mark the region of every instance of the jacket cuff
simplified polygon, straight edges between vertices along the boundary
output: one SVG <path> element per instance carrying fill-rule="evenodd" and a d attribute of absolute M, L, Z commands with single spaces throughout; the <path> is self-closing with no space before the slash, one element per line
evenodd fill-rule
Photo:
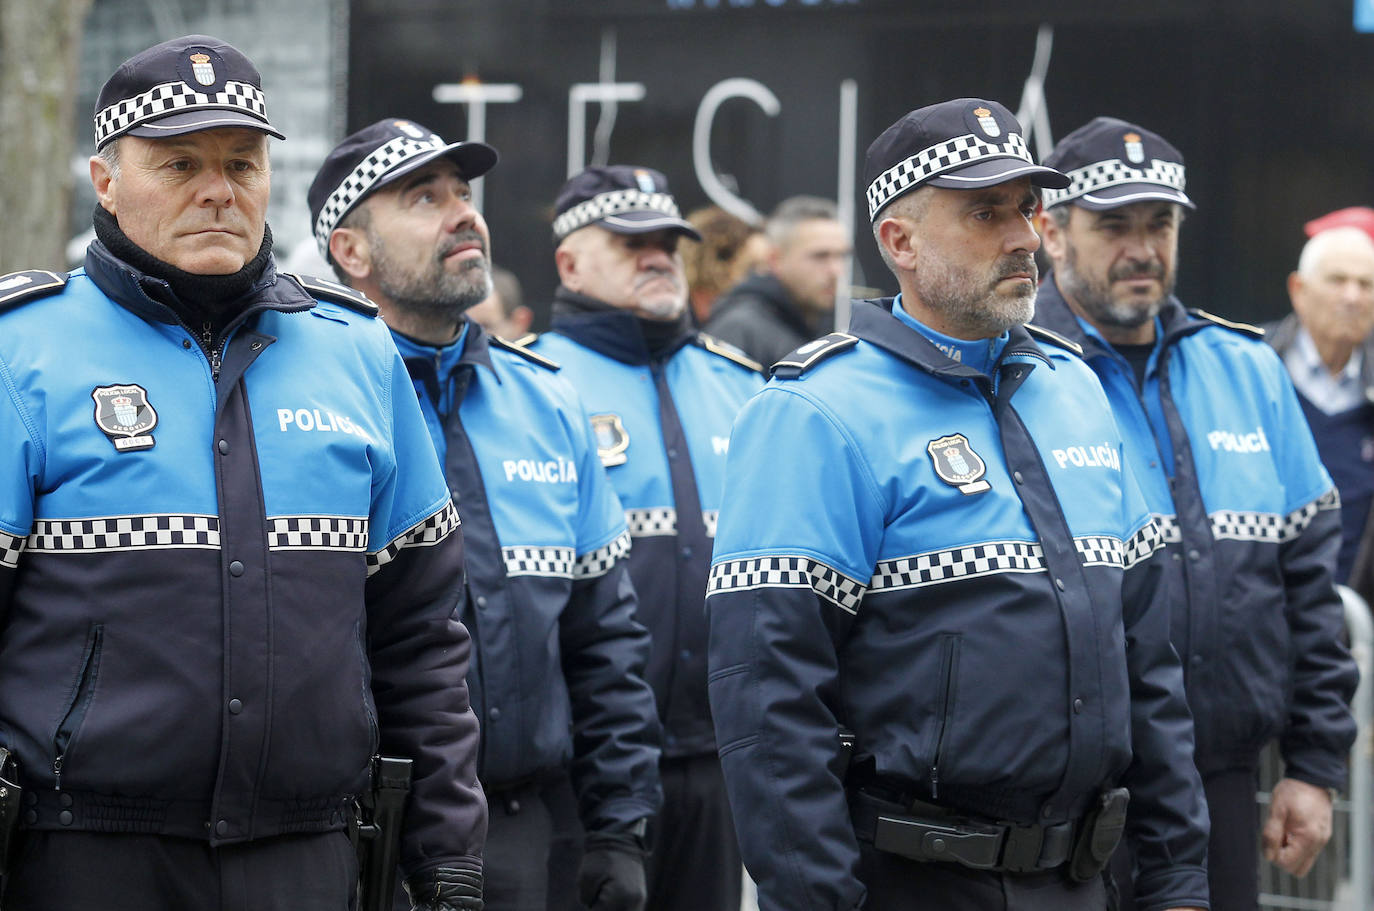
<path fill-rule="evenodd" d="M 1344 791 L 1347 786 L 1348 763 L 1344 755 L 1339 758 L 1334 758 L 1325 752 L 1316 750 L 1307 750 L 1299 752 L 1283 754 L 1284 766 L 1284 777 L 1292 778 L 1322 788 Z"/>
<path fill-rule="evenodd" d="M 1207 873 L 1205 866 L 1176 864 L 1161 871 L 1142 875 L 1135 881 L 1135 897 L 1137 911 L 1165 911 L 1172 908 L 1182 907 L 1210 909 Z"/>

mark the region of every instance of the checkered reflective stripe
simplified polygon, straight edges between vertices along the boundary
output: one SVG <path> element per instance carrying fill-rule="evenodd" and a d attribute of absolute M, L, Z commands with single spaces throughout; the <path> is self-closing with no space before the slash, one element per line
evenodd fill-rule
<path fill-rule="evenodd" d="M 25 548 L 26 538 L 0 532 L 0 568 L 17 568 L 20 552 Z"/>
<path fill-rule="evenodd" d="M 878 563 L 869 587 L 874 592 L 917 587 L 946 582 L 954 579 L 975 577 L 1002 572 L 1039 572 L 1044 570 L 1041 547 L 1037 543 L 1014 541 L 991 542 L 903 557 Z"/>
<path fill-rule="evenodd" d="M 624 532 L 606 545 L 602 547 L 578 557 L 574 565 L 573 572 L 574 578 L 581 580 L 597 578 L 605 574 L 620 560 L 628 556 L 631 548 L 631 538 L 628 532 Z"/>
<path fill-rule="evenodd" d="M 97 146 L 149 120 L 184 111 L 200 109 L 234 109 L 267 121 L 265 97 L 258 88 L 248 83 L 228 81 L 221 92 L 206 94 L 195 90 L 182 81 L 160 84 L 132 98 L 122 100 L 108 106 L 95 115 L 95 138 Z"/>
<path fill-rule="evenodd" d="M 702 515 L 706 535 L 711 538 L 715 538 L 718 521 L 718 510 L 705 510 Z"/>
<path fill-rule="evenodd" d="M 823 563 L 806 557 L 794 556 L 775 556 L 771 557 L 724 561 L 714 565 L 711 570 L 707 590 L 708 595 L 753 589 L 762 587 L 807 588 L 849 613 L 856 613 L 865 592 L 864 584 Z"/>
<path fill-rule="evenodd" d="M 370 191 L 379 179 L 403 162 L 417 155 L 446 147 L 440 137 L 422 140 L 401 136 L 392 139 L 377 148 L 351 171 L 332 192 L 323 205 L 314 225 L 314 235 L 321 253 L 327 257 L 329 237 L 342 218 L 355 203 Z"/>
<path fill-rule="evenodd" d="M 1034 164 L 1022 135 L 1011 132 L 1004 143 L 991 143 L 973 134 L 966 134 L 928 148 L 882 172 L 867 188 L 866 195 L 871 220 L 886 205 L 916 184 L 946 171 L 988 158 L 999 157 L 1012 157 Z"/>
<path fill-rule="evenodd" d="M 1168 515 L 1154 514 L 1152 517 L 1154 524 L 1158 526 L 1163 544 L 1179 544 L 1182 540 L 1181 530 L 1175 515 Z"/>
<path fill-rule="evenodd" d="M 1143 527 L 1124 545 L 1123 563 L 1125 569 L 1129 569 L 1146 559 L 1165 546 L 1166 534 L 1158 520 L 1165 517 L 1153 517 L 1156 519 Z M 1173 533 L 1179 533 L 1176 524 Z"/>
<path fill-rule="evenodd" d="M 366 517 L 306 516 L 269 517 L 268 542 L 270 550 L 335 550 L 361 552 L 366 550 L 369 523 Z"/>
<path fill-rule="evenodd" d="M 1115 157 L 1066 172 L 1072 182 L 1064 189 L 1044 188 L 1043 201 L 1047 208 L 1075 199 L 1098 190 L 1125 183 L 1143 183 L 1159 185 L 1181 192 L 1185 189 L 1185 168 L 1183 164 L 1154 159 L 1148 167 L 1143 169 L 1133 168 Z"/>
<path fill-rule="evenodd" d="M 562 578 L 573 578 L 574 552 L 572 547 L 546 546 L 516 546 L 502 548 L 502 554 L 507 576 L 542 576 Z"/>
<path fill-rule="evenodd" d="M 438 511 L 399 535 L 379 551 L 367 554 L 367 568 L 369 577 L 397 557 L 401 550 L 410 547 L 420 547 L 433 546 L 446 538 L 461 525 L 459 515 L 450 500 Z"/>
<path fill-rule="evenodd" d="M 632 509 L 624 511 L 630 536 L 634 538 L 654 536 L 669 536 L 676 535 L 676 511 L 672 508 L 651 508 L 647 509 Z"/>
<path fill-rule="evenodd" d="M 1075 547 L 1084 565 L 1100 565 L 1121 567 L 1124 563 L 1125 551 L 1122 540 L 1113 536 L 1084 536 L 1074 538 Z"/>
<path fill-rule="evenodd" d="M 652 211 L 675 218 L 680 218 L 680 212 L 672 196 L 665 193 L 649 193 L 633 189 L 621 189 L 600 194 L 570 208 L 555 219 L 552 226 L 555 237 L 560 240 L 572 232 L 588 224 L 616 214 L 634 211 Z"/>
<path fill-rule="evenodd" d="M 216 516 L 198 515 L 152 515 L 148 516 L 123 516 L 37 521 L 25 545 L 30 553 L 98 552 L 124 550 L 168 549 L 214 549 L 220 546 L 219 521 Z"/>

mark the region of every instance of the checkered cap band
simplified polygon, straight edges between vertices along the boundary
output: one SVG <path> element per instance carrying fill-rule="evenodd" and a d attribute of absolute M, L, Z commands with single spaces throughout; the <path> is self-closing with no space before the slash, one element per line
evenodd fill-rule
<path fill-rule="evenodd" d="M 378 551 L 366 553 L 367 569 L 369 577 L 396 558 L 402 550 L 411 547 L 425 547 L 437 545 L 461 526 L 459 515 L 450 500 L 443 507 L 430 516 L 403 532 Z"/>
<path fill-rule="evenodd" d="M 444 148 L 446 144 L 436 136 L 431 139 L 419 140 L 401 136 L 387 141 L 365 158 L 345 177 L 324 202 L 314 226 L 314 235 L 321 254 L 328 258 L 329 237 L 345 214 L 376 185 L 379 180 L 399 165 L 417 155 Z"/>
<path fill-rule="evenodd" d="M 655 212 L 674 218 L 680 218 L 680 212 L 672 196 L 666 193 L 649 193 L 635 189 L 621 189 L 600 194 L 571 207 L 554 220 L 552 227 L 555 238 L 560 240 L 577 229 L 610 216 L 628 212 Z"/>
<path fill-rule="evenodd" d="M 1064 203 L 1099 190 L 1122 184 L 1154 184 L 1181 192 L 1185 189 L 1185 168 L 1183 164 L 1154 159 L 1148 167 L 1143 169 L 1133 168 L 1115 157 L 1066 172 L 1072 183 L 1064 189 L 1044 188 L 1042 200 L 1046 208 Z"/>
<path fill-rule="evenodd" d="M 183 82 L 177 81 L 158 85 L 132 98 L 124 99 L 108 106 L 95 115 L 95 139 L 97 148 L 106 141 L 146 122 L 176 113 L 199 109 L 232 109 L 248 114 L 267 122 L 265 97 L 260 89 L 248 83 L 227 81 L 222 91 L 211 94 L 198 92 Z"/>
<path fill-rule="evenodd" d="M 216 516 L 196 515 L 151 515 L 147 516 L 122 516 L 36 521 L 25 546 L 30 553 L 102 552 L 126 550 L 171 549 L 214 549 L 220 547 L 219 522 Z"/>
<path fill-rule="evenodd" d="M 887 204 L 921 182 L 947 171 L 964 167 L 980 160 L 997 157 L 1012 157 L 1034 164 L 1023 137 L 1018 133 L 1009 133 L 1004 143 L 991 143 L 973 134 L 966 134 L 928 148 L 887 169 L 868 186 L 866 196 L 871 220 Z"/>
<path fill-rule="evenodd" d="M 334 550 L 356 552 L 366 552 L 369 522 L 364 517 L 306 516 L 285 516 L 268 518 L 268 542 L 270 550 Z"/>
<path fill-rule="evenodd" d="M 709 576 L 707 595 L 748 590 L 764 587 L 803 588 L 813 590 L 817 595 L 849 613 L 856 614 L 865 592 L 865 586 L 860 582 L 823 563 L 807 557 L 793 556 L 776 556 L 760 558 L 722 561 L 713 565 Z"/>
<path fill-rule="evenodd" d="M 23 537 L 0 532 L 0 568 L 15 569 L 18 564 L 19 556 L 27 540 Z"/>

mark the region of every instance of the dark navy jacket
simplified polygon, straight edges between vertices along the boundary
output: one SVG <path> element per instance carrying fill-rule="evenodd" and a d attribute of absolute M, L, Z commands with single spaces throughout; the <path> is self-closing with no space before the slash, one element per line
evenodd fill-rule
<path fill-rule="evenodd" d="M 634 542 L 629 563 L 640 602 L 640 615 L 652 634 L 649 674 L 664 727 L 664 753 L 671 757 L 710 754 L 716 747 L 706 690 L 706 627 L 703 602 L 732 422 L 744 402 L 762 386 L 762 377 L 737 351 L 687 329 L 651 356 L 636 319 L 624 311 L 567 312 L 556 308 L 552 332 L 539 338 L 537 349 L 560 363 L 591 413 L 603 462 L 622 503 Z"/>
<path fill-rule="evenodd" d="M 1332 580 L 1341 535 L 1338 496 L 1324 468 L 1282 362 L 1255 332 L 1185 308 L 1172 297 L 1161 312 L 1143 392 L 1126 360 L 1069 309 L 1050 274 L 1039 290 L 1036 322 L 1077 341 L 1111 401 L 1143 493 L 1165 534 L 1171 590 L 1171 639 L 1184 664 L 1188 700 L 1195 720 L 1198 767 L 1204 772 L 1254 766 L 1262 746 L 1279 735 L 1288 775 L 1323 787 L 1344 787 L 1347 754 L 1356 732 L 1348 706 L 1357 681 L 1357 670 L 1341 640 L 1342 608 Z"/>
<path fill-rule="evenodd" d="M 455 499 L 463 513 L 467 563 L 468 613 L 464 616 L 475 642 L 469 682 L 473 703 L 484 722 L 480 776 L 490 790 L 537 780 L 569 765 L 578 794 L 583 822 L 588 831 L 622 830 L 656 811 L 661 801 L 657 769 L 659 730 L 651 691 L 643 679 L 649 635 L 635 619 L 636 601 L 625 559 L 630 545 L 623 514 L 601 467 L 583 406 L 553 363 L 486 334 L 479 325 L 469 322 L 456 342 L 439 349 L 395 333 Z"/>
<path fill-rule="evenodd" d="M 887 787 L 980 816 L 1029 824 L 1076 819 L 1101 789 L 1119 784 L 1131 788 L 1140 907 L 1207 906 L 1205 859 L 1208 828 L 1179 667 L 1167 638 L 1167 610 L 1161 601 L 1158 533 L 1123 460 L 1121 439 L 1100 386 L 1076 356 L 1014 327 L 997 362 L 995 380 L 950 358 L 892 314 L 889 300 L 855 303 L 850 330 L 810 343 L 774 366 L 774 379 L 742 410 L 734 428 L 707 603 L 710 626 L 710 692 L 726 779 L 747 866 L 758 883 L 763 911 L 848 911 L 865 906 L 858 847 L 839 769 L 839 727 L 857 736 L 850 786 L 861 769 Z"/>
<path fill-rule="evenodd" d="M 162 283 L 137 273 L 95 241 L 84 266 L 68 277 L 33 272 L 0 280 L 12 297 L 0 309 L 0 739 L 19 755 L 30 828 L 155 834 L 206 839 L 217 845 L 291 833 L 343 829 L 375 751 L 410 757 L 416 764 L 401 858 L 408 873 L 455 860 L 479 863 L 487 813 L 476 778 L 477 726 L 464 684 L 470 638 L 452 610 L 461 599 L 462 535 L 401 359 L 371 304 L 345 290 L 318 299 L 269 265 L 240 316 L 228 327 L 217 381 L 192 332 L 143 289 Z M 47 283 L 50 295 L 24 293 Z"/>

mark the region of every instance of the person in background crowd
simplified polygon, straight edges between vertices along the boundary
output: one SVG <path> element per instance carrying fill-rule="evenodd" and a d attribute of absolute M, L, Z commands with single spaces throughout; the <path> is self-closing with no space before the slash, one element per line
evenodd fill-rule
<path fill-rule="evenodd" d="M 643 677 L 650 639 L 638 621 L 627 559 L 630 543 L 623 513 L 599 461 L 591 426 L 575 392 L 549 360 L 488 333 L 465 313 L 492 293 L 489 231 L 472 203 L 469 183 L 496 165 L 496 151 L 480 142 L 451 143 L 408 119 L 385 119 L 348 136 L 325 159 L 308 193 L 315 235 L 341 280 L 377 301 L 402 355 L 437 452 L 465 520 L 467 601 L 456 604 L 473 633 L 472 701 L 484 723 L 479 774 L 491 805 L 484 894 L 487 911 L 546 911 L 548 854 L 556 820 L 543 796 L 570 772 L 588 837 L 577 880 L 583 899 L 593 911 L 642 911 L 645 895 L 643 857 L 646 826 L 662 801 L 657 770 L 659 727 L 652 694 Z"/>
<path fill-rule="evenodd" d="M 471 307 L 467 312 L 468 319 L 481 325 L 489 335 L 509 340 L 519 340 L 528 335 L 533 321 L 533 311 L 523 303 L 523 293 L 518 279 L 510 270 L 493 265 L 491 271 L 493 289 L 491 294 L 482 302 Z"/>
<path fill-rule="evenodd" d="M 712 305 L 721 294 L 757 270 L 764 268 L 769 254 L 769 245 L 763 230 L 717 206 L 708 206 L 691 212 L 686 219 L 697 231 L 702 240 L 684 237 L 679 244 L 689 289 L 690 308 L 696 324 L 701 326 L 708 320 Z"/>
<path fill-rule="evenodd" d="M 722 777 L 706 690 L 706 628 L 703 601 L 732 422 L 740 407 L 761 385 L 757 364 L 691 328 L 679 238 L 697 236 L 694 228 L 680 217 L 664 176 L 653 169 L 619 165 L 589 168 L 569 179 L 558 195 L 553 226 L 560 283 L 555 296 L 551 329 L 533 347 L 562 364 L 590 411 L 600 457 L 619 496 L 634 540 L 629 566 L 640 598 L 640 615 L 653 636 L 648 673 L 663 724 L 664 809 L 652 832 L 653 851 L 648 860 L 649 907 L 657 911 L 738 911 L 743 875 Z"/>
<path fill-rule="evenodd" d="M 1203 779 L 1212 826 L 1207 865 L 1213 911 L 1254 911 L 1258 903 L 1259 822 L 1255 799 L 1260 751 L 1277 736 L 1285 763 L 1285 777 L 1274 787 L 1263 839 L 1264 854 L 1290 873 L 1305 875 L 1331 833 L 1331 789 L 1343 786 L 1355 725 L 1348 706 L 1358 676 L 1341 641 L 1342 609 L 1332 578 L 1340 535 L 1338 497 L 1317 453 L 1289 379 L 1258 330 L 1185 308 L 1173 295 L 1182 211 L 1194 205 L 1186 194 L 1184 157 L 1163 136 L 1117 118 L 1100 117 L 1064 137 L 1045 161 L 1073 180 L 1067 188 L 1046 190 L 1039 224 L 1052 268 L 1039 291 L 1036 322 L 1075 341 L 1105 390 L 1124 434 L 1128 458 L 1165 536 L 1172 642 L 1181 659 L 1196 736 L 1195 763 Z M 1137 853 L 1132 904 L 1129 856 L 1122 852 L 1116 875 L 1127 909 L 1153 907 L 1143 888 L 1149 874 Z"/>

